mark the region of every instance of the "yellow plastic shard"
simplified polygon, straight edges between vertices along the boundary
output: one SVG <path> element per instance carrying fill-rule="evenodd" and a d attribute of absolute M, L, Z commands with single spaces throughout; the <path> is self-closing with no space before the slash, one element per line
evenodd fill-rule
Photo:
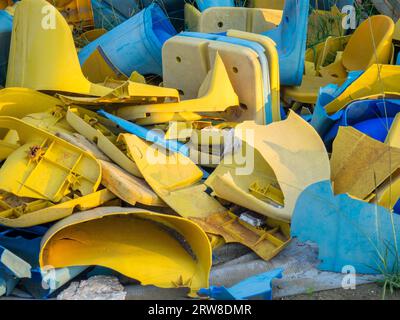
<path fill-rule="evenodd" d="M 117 80 L 128 80 L 126 76 L 107 60 L 101 52 L 98 47 L 87 59 L 83 64 L 82 67 L 83 74 L 86 76 L 89 81 L 96 83 L 103 83 L 106 79 L 111 78 Z"/>
<path fill-rule="evenodd" d="M 289 224 L 272 220 L 267 221 L 268 228 L 266 230 L 253 227 L 243 222 L 231 212 L 228 211 L 223 214 L 215 214 L 205 219 L 192 219 L 209 233 L 214 234 L 224 234 L 224 239 L 226 243 L 240 242 L 250 248 L 260 256 L 263 260 L 270 260 L 285 248 L 290 243 L 290 229 Z"/>
<path fill-rule="evenodd" d="M 225 32 L 229 29 L 234 29 L 256 33 L 261 33 L 274 28 L 281 22 L 283 10 L 279 10 L 258 8 L 232 7 L 212 7 L 208 8 L 202 12 L 200 12 L 193 6 L 189 4 L 185 4 L 185 23 L 189 31 L 194 31 L 206 33 L 218 33 Z"/>
<path fill-rule="evenodd" d="M 67 105 L 100 106 L 106 104 L 132 104 L 155 103 L 160 103 L 172 101 L 179 101 L 179 92 L 175 89 L 167 88 L 145 84 L 137 82 L 128 81 L 124 82 L 115 88 L 110 88 L 110 92 L 103 96 L 99 97 L 81 97 L 62 95 L 58 95 L 61 100 Z"/>
<path fill-rule="evenodd" d="M 302 191 L 314 183 L 330 179 L 330 168 L 328 155 L 322 140 L 314 129 L 297 114 L 291 112 L 285 121 L 277 122 L 267 126 L 256 125 L 251 122 L 245 122 L 235 127 L 235 137 L 243 141 L 241 148 L 232 154 L 226 154 L 222 162 L 204 183 L 211 188 L 217 196 L 263 215 L 283 221 L 290 221 L 297 200 Z"/>
<path fill-rule="evenodd" d="M 142 105 L 126 107 L 122 107 L 117 110 L 117 115 L 125 119 L 131 120 L 137 118 L 136 114 L 142 115 L 143 114 L 161 113 L 165 112 L 169 113 L 172 111 L 176 113 L 183 112 L 201 112 L 205 113 L 214 112 L 221 112 L 226 110 L 231 107 L 239 106 L 239 100 L 232 86 L 223 62 L 218 53 L 217 52 L 215 59 L 214 67 L 211 73 L 206 78 L 202 85 L 204 93 L 199 99 L 186 100 L 176 103 L 170 103 L 147 105 Z"/>
<path fill-rule="evenodd" d="M 395 28 L 393 36 L 393 42 L 397 44 L 399 44 L 400 42 L 400 19 L 396 22 L 395 27 Z"/>
<path fill-rule="evenodd" d="M 66 118 L 69 124 L 78 132 L 92 142 L 96 144 L 98 148 L 123 169 L 137 177 L 142 177 L 142 176 L 136 165 L 116 144 L 117 137 L 103 125 L 103 118 L 89 111 L 78 108 L 70 108 L 67 112 Z"/>
<path fill-rule="evenodd" d="M 9 116 L 17 118 L 22 118 L 25 116 L 34 112 L 43 112 L 54 109 L 63 105 L 60 100 L 51 96 L 36 91 L 31 89 L 25 88 L 7 88 L 0 90 L 0 116 Z"/>
<path fill-rule="evenodd" d="M 130 174 L 111 162 L 113 161 L 105 155 L 97 146 L 90 142 L 84 137 L 78 134 L 70 135 L 59 133 L 58 136 L 76 146 L 86 151 L 96 157 L 100 163 L 102 168 L 102 185 L 103 185 L 120 199 L 134 206 L 138 202 L 150 206 L 165 206 L 165 204 L 151 189 L 144 180 L 135 177 Z"/>
<path fill-rule="evenodd" d="M 100 165 L 93 156 L 55 136 L 40 129 L 34 127 L 15 118 L 7 117 L 0 117 L 0 127 L 17 131 L 21 147 L 11 154 L 4 163 L 0 170 L 0 189 L 14 194 L 21 197 L 26 197 L 49 200 L 54 202 L 58 202 L 65 196 L 73 192 L 79 193 L 82 195 L 87 195 L 96 191 L 100 183 L 101 177 L 101 169 Z"/>
<path fill-rule="evenodd" d="M 85 266 L 96 265 L 106 267 L 117 271 L 126 276 L 140 281 L 142 285 L 154 285 L 162 288 L 189 287 L 193 297 L 200 288 L 209 287 L 209 276 L 211 265 L 211 247 L 207 236 L 199 226 L 189 220 L 179 217 L 161 214 L 137 208 L 130 208 L 108 207 L 75 214 L 59 222 L 50 228 L 42 240 L 39 260 L 41 268 L 49 264 L 57 268 L 75 266 Z"/>
<path fill-rule="evenodd" d="M 389 145 L 391 147 L 399 148 L 400 150 L 400 114 L 397 114 L 393 122 L 386 139 L 385 142 L 385 144 Z"/>
<path fill-rule="evenodd" d="M 60 220 L 69 216 L 78 210 L 81 211 L 91 209 L 102 205 L 111 200 L 115 199 L 115 195 L 106 189 L 104 189 L 85 196 L 72 199 L 70 198 L 63 199 L 61 203 L 56 204 L 45 200 L 34 200 L 30 202 L 23 202 L 16 206 L 12 206 L 5 201 L 3 196 L 0 202 L 1 209 L 0 216 L 0 224 L 8 227 L 17 228 L 25 228 Z"/>
<path fill-rule="evenodd" d="M 101 96 L 105 95 L 111 91 L 110 89 L 90 83 L 83 75 L 77 55 L 71 31 L 64 17 L 52 6 L 46 0 L 25 0 L 19 2 L 15 11 L 7 75 L 6 87 L 22 87 L 41 90 L 68 92 Z M 48 12 L 47 16 L 42 12 Z"/>
<path fill-rule="evenodd" d="M 102 167 L 102 184 L 109 190 L 124 201 L 134 206 L 136 202 L 150 206 L 165 206 L 165 204 L 151 189 L 144 180 L 135 177 L 122 170 L 114 164 L 103 160 L 99 160 Z"/>
<path fill-rule="evenodd" d="M 0 161 L 4 161 L 8 156 L 20 147 L 21 146 L 17 143 L 11 143 L 6 141 L 0 140 Z"/>
<path fill-rule="evenodd" d="M 342 60 L 342 64 L 347 71 L 365 70 L 373 64 L 385 64 L 389 62 L 392 46 L 392 39 L 395 27 L 393 20 L 389 17 L 384 15 L 378 15 L 370 17 L 361 24 L 350 38 L 348 43 L 343 53 Z M 360 52 L 360 47 L 363 50 Z"/>
<path fill-rule="evenodd" d="M 196 113 L 190 112 L 183 112 L 179 113 L 154 113 L 142 118 L 136 119 L 135 122 L 140 125 L 147 126 L 145 125 L 164 124 L 173 121 L 197 121 L 203 119 L 203 116 L 200 115 Z"/>
<path fill-rule="evenodd" d="M 394 206 L 396 205 L 400 198 L 400 176 L 398 171 L 393 177 L 388 179 L 386 183 L 381 187 L 379 189 L 377 192 L 377 200 L 378 204 L 390 210 L 393 210 Z"/>
<path fill-rule="evenodd" d="M 338 134 L 333 143 L 333 151 L 331 159 L 331 164 L 332 178 L 335 194 L 347 193 L 361 199 L 365 199 L 392 174 L 400 167 L 400 149 L 388 146 L 358 131 L 352 127 L 340 127 Z"/>
<path fill-rule="evenodd" d="M 272 117 L 273 121 L 281 121 L 280 106 L 280 79 L 279 62 L 279 58 L 275 42 L 268 37 L 258 34 L 247 32 L 240 31 L 236 30 L 228 30 L 227 33 L 228 36 L 247 40 L 254 41 L 262 45 L 265 50 L 265 54 L 267 58 L 269 71 L 270 88 L 271 96 L 270 96 L 272 108 Z"/>
<path fill-rule="evenodd" d="M 66 113 L 64 109 L 60 107 L 56 107 L 45 112 L 30 114 L 22 118 L 21 120 L 35 127 L 49 132 L 54 134 L 58 132 L 73 133 L 74 129 L 69 125 L 65 118 Z"/>
<path fill-rule="evenodd" d="M 175 36 L 165 42 L 162 53 L 163 59 L 163 79 L 166 86 L 177 88 L 181 93 L 182 100 L 197 98 L 202 84 L 212 66 L 217 52 L 222 59 L 234 90 L 238 96 L 241 107 L 221 114 L 226 120 L 234 122 L 241 122 L 247 120 L 254 120 L 260 124 L 265 124 L 265 112 L 262 70 L 256 53 L 249 48 L 234 44 L 197 38 L 181 36 Z M 187 73 L 188 68 L 193 72 Z"/>
<path fill-rule="evenodd" d="M 139 169 L 148 183 L 159 196 L 174 210 L 184 217 L 205 217 L 216 212 L 221 212 L 225 210 L 220 204 L 205 193 L 206 186 L 199 183 L 203 175 L 202 171 L 188 158 L 178 153 L 165 152 L 165 150 L 157 147 L 146 142 L 134 135 L 128 134 L 123 134 L 119 137 L 124 141 L 131 156 L 135 161 Z"/>
<path fill-rule="evenodd" d="M 325 106 L 325 109 L 328 114 L 332 114 L 340 110 L 352 101 L 368 96 L 376 95 L 385 92 L 398 92 L 398 85 L 400 82 L 400 66 L 388 65 L 375 64 L 370 67 L 356 80 L 337 98 Z"/>
<path fill-rule="evenodd" d="M 268 231 L 262 230 L 255 231 L 252 226 L 233 218 L 229 223 L 229 227 L 221 227 L 221 224 L 229 213 L 217 200 L 210 196 L 206 186 L 200 182 L 202 172 L 187 158 L 179 154 L 167 154 L 163 151 L 144 141 L 136 136 L 128 134 L 124 134 L 120 136 L 125 142 L 131 154 L 146 180 L 153 189 L 172 209 L 185 218 L 189 218 L 195 221 L 208 233 L 219 235 L 231 242 L 238 242 L 247 246 L 256 252 L 261 258 L 268 259 L 271 257 L 271 251 L 278 252 L 277 246 L 271 246 Z M 282 250 L 284 245 L 279 244 Z M 257 238 L 257 242 L 252 241 Z"/>

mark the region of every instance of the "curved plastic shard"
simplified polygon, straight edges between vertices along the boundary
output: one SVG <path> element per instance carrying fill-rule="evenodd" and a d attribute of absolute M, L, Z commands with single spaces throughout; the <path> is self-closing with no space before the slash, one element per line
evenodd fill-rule
<path fill-rule="evenodd" d="M 128 152 L 135 162 L 147 182 L 158 195 L 172 208 L 184 217 L 193 217 L 191 216 L 203 217 L 216 212 L 220 212 L 225 209 L 217 202 L 212 199 L 203 191 L 207 188 L 199 183 L 203 175 L 203 171 L 188 158 L 180 153 L 168 152 L 164 149 L 153 144 L 151 144 L 132 134 L 123 134 L 119 137 L 126 144 Z"/>
<path fill-rule="evenodd" d="M 63 220 L 51 227 L 42 239 L 40 255 L 39 259 L 41 267 L 48 265 L 56 267 L 97 265 L 113 269 L 129 277 L 140 281 L 142 285 L 153 285 L 163 288 L 189 287 L 193 294 L 202 287 L 208 287 L 208 279 L 211 266 L 211 247 L 206 234 L 195 223 L 183 218 L 161 214 L 136 208 L 127 208 L 112 207 L 98 209 L 76 214 Z"/>
<path fill-rule="evenodd" d="M 27 201 L 22 198 L 13 205 L 9 203 L 10 195 L 5 194 L 0 194 L 0 205 L 1 209 L 0 214 L 0 223 L 1 225 L 13 228 L 26 228 L 41 225 L 62 219 L 72 214 L 78 210 L 81 211 L 88 210 L 104 204 L 111 200 L 116 199 L 115 195 L 106 189 L 104 189 L 85 196 L 74 198 L 65 197 L 60 204 L 44 200 L 38 200 L 30 199 Z"/>
<path fill-rule="evenodd" d="M 210 195 L 210 191 L 204 184 L 200 183 L 202 173 L 196 165 L 189 159 L 178 153 L 167 153 L 163 150 L 152 145 L 133 135 L 125 134 L 120 136 L 125 142 L 130 153 L 146 180 L 156 193 L 174 210 L 180 215 L 196 222 L 205 232 L 222 236 L 226 242 L 240 242 L 255 251 L 260 257 L 266 260 L 270 259 L 281 251 L 289 242 L 289 228 L 287 224 L 272 223 L 269 229 L 258 229 L 238 219 L 236 215 L 231 213 Z"/>
<path fill-rule="evenodd" d="M 111 63 L 128 77 L 134 70 L 144 75 L 151 74 L 155 74 L 162 75 L 162 70 L 161 49 L 165 41 L 176 34 L 176 31 L 159 5 L 153 3 L 107 33 L 86 46 L 79 52 L 79 60 L 82 65 L 99 46 Z"/>
<path fill-rule="evenodd" d="M 278 55 L 279 53 L 280 79 L 281 85 L 301 85 L 304 68 L 307 32 L 309 7 L 309 1 L 293 0 L 286 0 L 285 3 L 282 20 L 278 27 L 263 33 L 265 35 L 271 38 L 277 45 Z"/>
<path fill-rule="evenodd" d="M 222 162 L 204 183 L 211 188 L 217 196 L 266 216 L 284 221 L 290 221 L 298 196 L 307 186 L 330 178 L 330 168 L 328 155 L 320 137 L 310 125 L 295 113 L 291 112 L 286 120 L 265 126 L 256 125 L 250 122 L 245 122 L 235 127 L 235 137 L 243 142 L 241 148 L 232 153 L 225 156 Z"/>
<path fill-rule="evenodd" d="M 25 88 L 5 88 L 0 91 L 0 116 L 9 116 L 17 118 L 22 118 L 29 114 L 36 112 L 43 112 L 54 109 L 63 105 L 60 100 L 51 96 L 31 89 Z"/>
<path fill-rule="evenodd" d="M 204 295 L 208 296 L 213 299 L 218 300 L 247 300 L 256 298 L 260 298 L 264 300 L 272 300 L 272 280 L 276 278 L 281 279 L 283 276 L 283 268 L 277 269 L 260 274 L 250 277 L 236 284 L 229 288 L 212 286 L 208 289 L 202 289 L 199 291 L 199 295 Z"/>
<path fill-rule="evenodd" d="M 291 233 L 293 237 L 298 237 L 301 242 L 312 241 L 318 245 L 319 258 L 322 262 L 318 268 L 322 270 L 342 273 L 344 267 L 353 266 L 356 274 L 380 274 L 391 273 L 399 263 L 396 243 L 399 243 L 400 216 L 389 212 L 380 206 L 367 203 L 350 197 L 344 194 L 334 196 L 330 180 L 310 185 L 299 197 L 292 220 Z"/>
<path fill-rule="evenodd" d="M 7 76 L 6 87 L 22 87 L 40 90 L 80 93 L 101 96 L 112 91 L 108 88 L 90 83 L 83 75 L 78 59 L 71 31 L 65 19 L 57 9 L 44 0 L 23 0 L 18 3 L 15 12 Z"/>
<path fill-rule="evenodd" d="M 202 93 L 198 99 L 188 100 L 181 101 L 177 103 L 169 103 L 146 105 L 140 105 L 136 106 L 119 108 L 117 111 L 118 116 L 130 120 L 142 117 L 143 114 L 147 114 L 167 112 L 168 113 L 173 112 L 177 113 L 184 112 L 201 112 L 205 113 L 216 112 L 221 112 L 226 110 L 231 107 L 239 106 L 239 100 L 232 86 L 224 64 L 218 53 L 216 53 L 214 67 L 204 81 L 200 89 Z"/>
<path fill-rule="evenodd" d="M 96 191 L 100 183 L 101 177 L 101 167 L 94 157 L 78 148 L 55 136 L 15 118 L 5 116 L 0 118 L 0 128 L 6 128 L 17 132 L 21 147 L 11 154 L 0 169 L 0 189 L 22 197 L 27 197 L 39 199 L 44 199 L 56 202 L 60 201 L 63 197 L 71 193 L 78 192 L 82 195 L 87 195 Z"/>
<path fill-rule="evenodd" d="M 236 30 L 228 30 L 227 33 L 228 36 L 247 40 L 256 42 L 263 46 L 265 50 L 265 54 L 267 58 L 269 70 L 270 96 L 269 108 L 265 112 L 268 116 L 269 114 L 272 121 L 281 121 L 280 102 L 280 85 L 279 56 L 276 47 L 276 45 L 273 40 L 265 36 L 253 33 L 240 31 Z M 271 122 L 270 120 L 267 124 Z M 268 84 L 264 84 L 265 86 Z"/>
<path fill-rule="evenodd" d="M 335 194 L 347 193 L 358 198 L 363 199 L 367 198 L 377 187 L 400 167 L 400 149 L 388 146 L 383 143 L 371 138 L 352 127 L 340 127 L 336 138 L 333 144 L 333 151 L 331 159 L 332 178 Z"/>
<path fill-rule="evenodd" d="M 100 117 L 95 113 L 77 108 L 70 108 L 67 112 L 66 118 L 69 124 L 78 132 L 90 141 L 96 144 L 99 149 L 118 165 L 129 173 L 137 177 L 142 177 L 136 165 L 117 145 L 117 136 L 106 127 L 105 118 Z"/>

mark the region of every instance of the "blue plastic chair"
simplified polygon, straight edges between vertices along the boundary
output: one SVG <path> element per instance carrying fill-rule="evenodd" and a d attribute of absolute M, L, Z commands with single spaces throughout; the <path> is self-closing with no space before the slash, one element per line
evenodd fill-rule
<path fill-rule="evenodd" d="M 283 269 L 279 268 L 274 270 L 250 277 L 240 282 L 229 288 L 223 286 L 221 287 L 211 286 L 207 289 L 204 288 L 199 290 L 199 295 L 209 296 L 211 298 L 218 300 L 247 300 L 253 298 L 259 297 L 265 300 L 272 300 L 272 288 L 271 283 L 273 279 L 277 278 L 279 279 L 283 277 Z"/>
<path fill-rule="evenodd" d="M 235 7 L 235 4 L 234 0 L 196 0 L 196 3 L 200 11 L 203 11 L 211 7 Z"/>
<path fill-rule="evenodd" d="M 162 57 L 161 52 L 163 43 L 177 33 L 162 9 L 157 4 L 152 4 L 124 22 L 86 46 L 79 52 L 79 58 L 81 65 L 85 62 L 97 47 L 99 46 L 113 66 L 129 77 L 134 70 L 144 75 L 151 74 L 162 75 Z"/>
<path fill-rule="evenodd" d="M 283 13 L 282 20 L 277 28 L 263 32 L 264 35 L 269 37 L 275 41 L 279 55 L 280 71 L 280 81 L 281 85 L 293 86 L 297 86 L 301 85 L 304 70 L 308 20 L 309 10 L 309 1 L 303 0 L 286 0 Z"/>
<path fill-rule="evenodd" d="M 4 10 L 0 10 L 0 85 L 4 86 L 6 81 L 8 62 L 10 46 L 13 20 L 13 17 Z"/>
<path fill-rule="evenodd" d="M 329 131 L 323 136 L 323 141 L 329 150 L 338 132 L 340 126 L 352 126 L 367 135 L 379 141 L 384 142 L 396 115 L 400 112 L 400 99 L 381 99 L 357 100 L 349 104 L 342 112 Z"/>
<path fill-rule="evenodd" d="M 178 35 L 190 37 L 201 38 L 215 41 L 219 41 L 239 45 L 250 48 L 256 52 L 261 66 L 263 79 L 264 101 L 264 105 L 266 117 L 265 121 L 268 125 L 273 122 L 272 115 L 272 111 L 270 86 L 269 71 L 268 62 L 266 57 L 264 48 L 259 44 L 255 42 L 227 36 L 223 35 L 211 34 L 195 32 L 183 32 Z"/>

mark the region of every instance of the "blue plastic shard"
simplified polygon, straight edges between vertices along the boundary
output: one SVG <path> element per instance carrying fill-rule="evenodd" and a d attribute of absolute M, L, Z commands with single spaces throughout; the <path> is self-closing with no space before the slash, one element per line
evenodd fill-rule
<path fill-rule="evenodd" d="M 234 0 L 196 0 L 196 3 L 200 11 L 203 11 L 211 7 L 235 7 L 235 4 Z"/>
<path fill-rule="evenodd" d="M 325 106 L 339 96 L 354 82 L 363 74 L 363 71 L 350 71 L 345 82 L 340 86 L 334 84 L 330 84 L 320 89 L 320 90 L 317 102 L 315 106 L 313 115 L 310 123 L 314 128 L 320 135 L 322 137 L 326 134 L 334 124 L 342 115 L 342 109 L 333 115 L 328 115 L 325 110 Z"/>
<path fill-rule="evenodd" d="M 391 213 L 383 207 L 352 198 L 344 194 L 334 196 L 330 181 L 323 181 L 310 186 L 302 192 L 297 202 L 292 219 L 291 232 L 292 237 L 297 237 L 302 242 L 310 241 L 316 243 L 319 249 L 319 258 L 321 262 L 319 269 L 326 271 L 341 272 L 345 266 L 353 266 L 357 274 L 379 274 L 383 272 L 393 272 L 400 261 L 396 251 L 396 247 L 400 239 L 400 216 Z"/>
<path fill-rule="evenodd" d="M 221 287 L 211 286 L 207 289 L 204 288 L 199 290 L 199 295 L 208 296 L 211 298 L 218 300 L 248 300 L 254 298 L 260 298 L 266 300 L 272 300 L 272 288 L 271 284 L 272 280 L 276 278 L 281 279 L 283 276 L 283 269 L 279 268 L 261 274 L 250 277 L 240 282 L 229 288 Z"/>
<path fill-rule="evenodd" d="M 99 110 L 97 113 L 102 116 L 107 118 L 117 124 L 121 128 L 147 141 L 155 144 L 163 148 L 171 151 L 180 153 L 188 158 L 190 155 L 190 148 L 176 140 L 166 140 L 160 132 L 154 130 L 150 130 L 111 114 L 106 112 L 103 110 Z M 203 179 L 206 179 L 210 174 L 199 166 L 203 173 Z"/>
<path fill-rule="evenodd" d="M 161 50 L 165 41 L 177 33 L 162 9 L 156 4 L 152 4 L 146 8 L 89 44 L 80 50 L 79 54 L 79 58 L 81 65 L 86 61 L 95 50 L 99 47 L 113 66 L 129 77 L 135 71 L 144 75 L 151 74 L 162 75 L 162 59 Z"/>
<path fill-rule="evenodd" d="M 190 37 L 201 38 L 210 40 L 217 41 L 239 45 L 249 48 L 255 51 L 258 57 L 261 66 L 263 81 L 263 90 L 265 114 L 266 118 L 265 120 L 265 124 L 269 124 L 273 122 L 272 112 L 271 95 L 270 86 L 269 71 L 268 62 L 265 53 L 265 49 L 259 44 L 255 42 L 227 36 L 223 35 L 211 34 L 195 32 L 183 32 L 178 35 Z"/>
<path fill-rule="evenodd" d="M 397 56 L 397 58 L 396 65 L 400 65 L 400 51 Z"/>
<path fill-rule="evenodd" d="M 3 86 L 5 85 L 8 63 L 9 54 L 11 38 L 12 26 L 13 22 L 13 18 L 10 14 L 3 10 L 0 10 L 0 85 Z"/>
<path fill-rule="evenodd" d="M 301 85 L 305 63 L 305 56 L 309 8 L 309 1 L 299 0 L 286 0 L 283 13 L 282 20 L 278 27 L 263 33 L 266 36 L 270 37 L 276 43 L 279 56 L 280 76 L 280 85 L 297 86 Z"/>
<path fill-rule="evenodd" d="M 171 151 L 178 152 L 188 157 L 190 149 L 185 145 L 175 140 L 166 140 L 159 131 L 151 130 L 148 129 L 121 118 L 113 115 L 103 110 L 99 110 L 97 113 L 102 116 L 107 118 L 115 123 L 120 127 L 128 132 L 133 134 L 149 142 L 153 143 Z"/>
<path fill-rule="evenodd" d="M 340 126 L 352 126 L 367 135 L 381 142 L 384 142 L 391 127 L 395 116 L 400 112 L 400 99 L 388 99 L 380 98 L 378 99 L 374 99 L 356 100 L 347 105 L 347 107 L 336 114 L 336 119 L 328 132 L 323 136 L 323 140 L 328 149 L 330 149 L 337 134 Z"/>
<path fill-rule="evenodd" d="M 10 295 L 21 278 L 31 278 L 31 265 L 16 255 L 12 252 L 0 245 L 0 296 L 5 295 Z"/>

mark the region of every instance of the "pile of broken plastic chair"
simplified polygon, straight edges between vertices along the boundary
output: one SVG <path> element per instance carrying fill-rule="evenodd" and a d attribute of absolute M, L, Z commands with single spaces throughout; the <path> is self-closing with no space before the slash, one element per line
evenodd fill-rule
<path fill-rule="evenodd" d="M 342 19 L 341 7 L 353 1 L 339 1 L 337 7 L 314 10 L 307 1 L 293 0 L 280 1 L 254 0 L 249 7 L 235 7 L 233 0 L 199 0 L 191 4 L 180 1 L 149 2 L 97 0 L 47 1 L 43 0 L 1 1 L 0 22 L 0 81 L 4 88 L 0 90 L 0 295 L 19 295 L 37 298 L 53 298 L 74 279 L 86 279 L 93 275 L 114 274 L 160 288 L 187 288 L 187 296 L 220 299 L 271 298 L 271 280 L 285 275 L 280 268 L 250 277 L 230 288 L 209 283 L 214 251 L 233 243 L 239 243 L 255 253 L 259 259 L 268 261 L 279 255 L 295 237 L 302 242 L 311 241 L 317 245 L 321 271 L 342 272 L 343 266 L 352 265 L 359 274 L 376 274 L 393 271 L 398 262 L 397 248 L 400 222 L 400 70 L 400 25 L 387 16 L 379 15 L 368 17 L 351 33 L 338 27 L 334 34 L 322 42 L 310 46 L 307 40 L 314 36 L 310 23 L 312 16 L 333 14 Z"/>

